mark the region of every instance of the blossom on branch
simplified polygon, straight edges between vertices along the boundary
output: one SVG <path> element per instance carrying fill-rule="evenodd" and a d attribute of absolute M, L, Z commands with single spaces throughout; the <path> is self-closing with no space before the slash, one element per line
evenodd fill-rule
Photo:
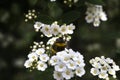
<path fill-rule="evenodd" d="M 95 58 L 90 60 L 90 64 L 94 67 L 92 68 L 91 68 L 90 72 L 95 76 L 99 75 L 98 76 L 98 77 L 106 80 L 109 80 L 109 74 L 113 76 L 113 78 L 116 78 L 116 71 L 119 71 L 120 70 L 119 66 L 115 64 L 115 63 L 112 59 L 108 58 L 106 58 L 103 56 L 99 57 L 95 57 Z"/>
<path fill-rule="evenodd" d="M 50 63 L 51 66 L 54 66 L 54 70 L 55 70 L 53 75 L 56 80 L 60 79 L 58 78 L 63 79 L 63 78 L 67 79 L 67 80 L 72 78 L 73 76 L 74 78 L 74 74 L 75 75 L 79 77 L 82 77 L 85 73 L 85 69 L 84 68 L 85 64 L 83 58 L 83 56 L 78 52 L 76 52 L 71 49 L 66 49 L 62 51 L 56 53 L 56 55 L 52 56 L 49 63 Z M 60 76 L 57 75 L 59 72 Z M 72 54 L 76 55 L 74 56 L 74 58 Z"/>
<path fill-rule="evenodd" d="M 107 17 L 105 12 L 103 11 L 103 7 L 100 5 L 96 5 L 88 3 L 86 3 L 87 7 L 86 15 L 85 19 L 87 22 L 88 23 L 93 23 L 94 26 L 97 27 L 100 25 L 100 20 L 105 21 L 107 21 Z"/>
<path fill-rule="evenodd" d="M 54 22 L 50 25 L 39 22 L 35 22 L 34 27 L 36 32 L 40 31 L 41 32 L 46 36 L 48 37 L 52 37 L 61 35 L 62 36 L 66 35 L 73 34 L 73 29 L 74 31 L 75 27 L 72 23 L 68 25 L 64 24 L 62 25 L 58 25 L 58 22 L 56 21 Z"/>

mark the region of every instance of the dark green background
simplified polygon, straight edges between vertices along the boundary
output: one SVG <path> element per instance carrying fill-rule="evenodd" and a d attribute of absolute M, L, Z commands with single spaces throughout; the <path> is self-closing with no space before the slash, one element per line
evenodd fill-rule
<path fill-rule="evenodd" d="M 120 65 L 120 42 L 118 47 L 116 46 L 116 42 L 119 38 L 120 41 L 120 1 L 118 0 L 107 0 L 101 1 L 103 0 L 81 0 L 76 4 L 74 4 L 71 8 L 64 4 L 63 4 L 62 0 L 58 0 L 58 2 L 56 3 L 52 3 L 48 0 L 0 0 L 0 80 L 53 80 L 52 75 L 52 69 L 51 68 L 46 70 L 46 72 L 42 72 L 36 71 L 30 72 L 23 66 L 23 62 L 27 59 L 27 54 L 28 54 L 30 50 L 29 46 L 33 44 L 33 41 L 41 41 L 40 34 L 35 32 L 33 27 L 34 21 L 30 21 L 26 23 L 24 22 L 25 16 L 24 18 L 25 12 L 26 14 L 29 9 L 35 9 L 38 13 L 38 17 L 35 21 L 41 21 L 41 22 L 50 24 L 54 21 L 59 21 L 59 24 L 67 23 L 65 24 L 73 23 L 76 25 L 76 29 L 73 35 L 69 45 L 72 49 L 76 51 L 80 51 L 84 56 L 86 65 L 85 70 L 86 68 L 86 74 L 81 78 L 76 79 L 79 80 L 97 80 L 97 77 L 91 75 L 89 71 L 90 71 L 91 65 L 89 64 L 89 60 L 94 57 L 96 56 L 100 56 L 104 55 L 104 56 L 112 58 L 117 63 L 115 64 Z M 86 7 L 83 3 L 86 1 L 90 2 L 94 4 L 99 4 L 103 5 L 105 13 L 106 12 L 107 13 L 108 21 L 105 22 L 101 22 L 99 28 L 95 28 L 92 24 L 87 24 L 85 20 L 85 15 Z M 120 72 L 117 72 L 117 74 L 118 80 L 120 80 Z M 45 41 L 48 38 L 44 38 Z M 110 80 L 116 80 L 111 78 Z"/>

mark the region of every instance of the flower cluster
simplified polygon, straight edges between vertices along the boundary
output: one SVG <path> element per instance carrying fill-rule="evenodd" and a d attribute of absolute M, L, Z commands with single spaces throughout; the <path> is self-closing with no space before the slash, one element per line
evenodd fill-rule
<path fill-rule="evenodd" d="M 63 0 L 63 3 L 69 6 L 70 7 L 75 3 L 79 2 L 77 1 L 79 0 Z M 57 0 L 50 0 L 51 2 L 55 2 Z"/>
<path fill-rule="evenodd" d="M 78 52 L 74 51 L 71 49 L 67 49 L 66 47 L 68 46 L 67 43 L 71 38 L 70 34 L 73 34 L 73 32 L 75 28 L 76 27 L 72 24 L 66 25 L 68 24 L 59 25 L 57 21 L 56 21 L 51 24 L 45 24 L 41 22 L 35 22 L 34 27 L 34 28 L 36 32 L 40 32 L 44 35 L 41 35 L 42 38 L 43 36 L 49 37 L 49 38 L 45 45 L 43 41 L 39 42 L 34 42 L 34 44 L 35 45 L 31 46 L 32 50 L 28 55 L 28 59 L 25 61 L 24 65 L 25 67 L 30 69 L 31 70 L 36 69 L 40 71 L 45 71 L 48 67 L 48 65 L 54 67 L 53 77 L 57 80 L 69 80 L 76 76 L 81 77 L 85 74 L 85 71 L 84 66 L 85 68 L 84 57 Z M 120 69 L 118 65 L 111 59 L 110 58 L 106 58 L 103 56 L 99 57 L 96 57 L 90 60 L 90 65 L 91 63 L 92 67 L 90 71 L 93 74 L 91 75 L 97 76 L 102 79 L 109 80 L 109 75 L 113 76 L 113 78 L 116 78 L 116 71 L 119 71 Z M 100 5 L 96 5 L 88 3 L 86 3 L 87 7 L 86 15 L 85 19 L 87 22 L 88 23 L 93 23 L 94 26 L 97 27 L 100 25 L 100 20 L 102 21 L 106 21 L 107 19 L 106 13 L 103 11 L 103 7 Z M 36 19 L 37 18 L 36 11 L 34 10 L 29 10 L 27 14 L 25 14 L 26 20 L 25 18 L 26 23 L 28 20 Z M 80 0 L 63 0 L 64 4 L 68 5 L 70 7 L 79 1 Z M 57 0 L 50 0 L 51 2 L 55 2 Z M 101 46 L 97 45 L 97 49 L 98 48 Z M 96 48 L 96 45 L 93 46 Z M 116 41 L 119 43 L 120 41 Z"/>
<path fill-rule="evenodd" d="M 28 12 L 29 13 L 25 14 L 26 19 L 25 20 L 26 23 L 28 20 L 36 19 L 37 18 L 36 11 L 34 10 L 28 10 Z"/>
<path fill-rule="evenodd" d="M 88 23 L 92 23 L 93 21 L 93 25 L 96 27 L 98 27 L 100 24 L 100 20 L 105 21 L 107 20 L 106 14 L 103 10 L 103 7 L 100 5 L 96 5 L 88 3 L 85 4 L 88 6 L 86 13 L 86 17 L 85 18 L 87 22 Z"/>
<path fill-rule="evenodd" d="M 34 51 L 29 54 L 28 55 L 28 60 L 25 61 L 24 65 L 26 68 L 35 69 L 42 71 L 45 71 L 47 67 L 47 63 L 45 63 L 49 60 L 49 56 L 45 53 L 45 49 L 43 48 L 38 48 L 38 49 Z"/>
<path fill-rule="evenodd" d="M 64 4 L 66 4 L 70 7 L 75 3 L 79 2 L 77 1 L 79 0 L 64 0 Z"/>
<path fill-rule="evenodd" d="M 41 31 L 44 35 L 48 37 L 52 37 L 54 35 L 55 36 L 60 35 L 73 34 L 73 29 L 74 31 L 75 27 L 73 24 L 68 25 L 64 24 L 60 26 L 59 24 L 58 26 L 58 23 L 56 21 L 54 22 L 50 25 L 44 24 L 40 22 L 36 22 L 34 25 L 35 31 Z"/>
<path fill-rule="evenodd" d="M 51 66 L 54 66 L 54 70 L 55 70 L 53 75 L 54 77 L 54 79 L 59 80 L 63 80 L 65 78 L 67 80 L 72 79 L 70 78 L 74 77 L 74 73 L 75 74 L 80 77 L 82 77 L 85 73 L 84 67 L 85 65 L 83 58 L 85 58 L 78 52 L 76 52 L 71 49 L 66 49 L 62 51 L 56 53 L 56 55 L 52 56 L 49 62 Z"/>
<path fill-rule="evenodd" d="M 90 60 L 90 64 L 95 68 L 91 68 L 91 71 L 90 71 L 94 76 L 98 75 L 98 77 L 104 79 L 109 80 L 109 74 L 113 76 L 113 78 L 116 78 L 116 71 L 119 71 L 120 70 L 119 66 L 115 64 L 115 63 L 112 59 L 108 58 L 106 58 L 103 56 L 99 57 L 95 57 L 95 58 Z"/>
<path fill-rule="evenodd" d="M 40 22 L 36 22 L 34 25 L 35 30 L 38 31 L 42 32 L 45 36 L 50 37 L 46 43 L 45 45 L 43 41 L 39 42 L 34 42 L 34 44 L 35 45 L 31 46 L 32 50 L 28 56 L 28 60 L 25 61 L 24 65 L 26 68 L 30 68 L 30 70 L 35 69 L 39 70 L 40 71 L 45 71 L 48 66 L 47 65 L 47 64 L 52 66 L 54 67 L 54 71 L 53 75 L 54 79 L 58 80 L 62 80 L 64 79 L 68 80 L 74 77 L 74 75 L 79 76 L 77 77 L 81 77 L 85 74 L 85 70 L 84 68 L 85 64 L 84 61 L 84 57 L 78 52 L 76 52 L 71 49 L 66 49 L 67 43 L 71 38 L 69 35 L 70 34 L 72 34 L 75 27 L 73 24 L 67 25 L 66 24 L 62 25 L 61 26 L 56 23 L 58 22 L 54 22 L 50 25 L 44 24 Z M 109 58 L 105 58 L 103 55 L 100 59 L 100 57 L 95 57 L 95 59 L 91 59 L 90 62 L 91 63 L 93 67 L 90 72 L 95 76 L 98 75 L 98 77 L 104 79 L 109 80 L 109 74 L 116 78 L 116 71 L 120 71 L 119 66 L 117 66 L 113 60 Z"/>
<path fill-rule="evenodd" d="M 41 71 L 42 71 L 46 70 L 47 66 L 47 63 L 50 59 L 50 57 L 48 57 L 53 55 L 53 53 L 54 53 L 64 50 L 66 46 L 67 41 L 68 41 L 72 38 L 68 35 L 71 34 L 72 34 L 74 29 L 75 29 L 75 26 L 73 24 L 67 25 L 65 24 L 61 26 L 56 23 L 58 22 L 55 22 L 50 25 L 44 24 L 40 22 L 36 22 L 34 25 L 35 31 L 39 31 L 43 33 L 45 36 L 50 37 L 46 43 L 45 45 L 43 41 L 42 41 L 38 43 L 39 42 L 34 42 L 34 45 L 29 48 L 32 48 L 32 50 L 30 54 L 28 54 L 28 60 L 25 61 L 24 66 L 27 68 L 33 69 L 37 69 Z M 50 55 L 48 56 L 47 54 L 48 54 Z"/>

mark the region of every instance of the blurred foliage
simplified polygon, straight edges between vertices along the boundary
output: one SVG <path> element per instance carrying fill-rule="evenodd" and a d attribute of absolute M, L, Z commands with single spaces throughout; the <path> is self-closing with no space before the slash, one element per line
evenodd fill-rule
<path fill-rule="evenodd" d="M 36 21 L 40 21 L 44 23 L 50 24 L 54 21 L 58 21 L 60 25 L 61 24 L 66 23 L 66 24 L 73 23 L 76 25 L 76 29 L 69 44 L 72 49 L 79 51 L 84 55 L 86 64 L 86 75 L 81 78 L 77 78 L 77 80 L 96 80 L 97 78 L 98 77 L 93 77 L 89 72 L 91 65 L 90 67 L 89 61 L 90 59 L 96 56 L 101 56 L 103 55 L 107 57 L 113 58 L 118 65 L 120 66 L 120 1 L 118 0 L 79 0 L 78 3 L 73 4 L 72 7 L 69 7 L 63 3 L 63 0 L 56 0 L 59 2 L 53 2 L 53 3 L 48 0 L 1 0 L 0 3 L 0 80 L 48 80 L 53 80 L 52 73 L 52 69 L 49 69 L 44 72 L 35 71 L 31 72 L 27 71 L 23 66 L 23 62 L 26 58 L 30 50 L 29 46 L 33 44 L 33 41 L 40 41 L 40 34 L 35 32 L 33 26 L 34 22 Z M 102 22 L 99 28 L 95 28 L 92 24 L 87 24 L 84 18 L 85 18 L 85 13 L 86 9 L 85 2 L 90 2 L 90 3 L 103 5 L 104 9 L 106 12 L 108 16 L 108 21 L 104 22 Z M 24 15 L 26 14 L 29 9 L 36 9 L 38 18 L 34 21 L 28 21 L 30 22 L 25 23 L 25 19 Z M 120 72 L 117 72 L 117 76 L 118 78 L 117 80 L 120 80 Z M 17 65 L 19 66 L 16 66 L 15 62 L 19 63 Z M 22 61 L 17 60 L 19 57 Z M 115 80 L 111 78 L 110 80 Z"/>

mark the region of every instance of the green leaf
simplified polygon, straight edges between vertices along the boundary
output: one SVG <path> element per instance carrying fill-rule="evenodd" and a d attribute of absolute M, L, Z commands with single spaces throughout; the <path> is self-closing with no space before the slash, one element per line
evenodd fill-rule
<path fill-rule="evenodd" d="M 76 7 L 80 7 L 85 5 L 85 1 L 83 0 L 79 0 L 78 2 L 74 4 Z"/>
<path fill-rule="evenodd" d="M 29 4 L 32 6 L 36 5 L 36 4 L 38 0 L 28 0 Z"/>
<path fill-rule="evenodd" d="M 53 17 L 54 18 L 56 18 L 60 17 L 63 12 L 63 11 L 60 6 L 56 3 L 48 3 L 49 13 L 49 15 Z"/>
<path fill-rule="evenodd" d="M 34 80 L 55 80 L 53 78 L 53 74 L 52 76 L 54 68 L 48 67 L 47 70 L 43 71 L 44 72 L 38 71 L 34 71 Z M 46 78 L 46 76 L 47 76 L 47 77 Z"/>
<path fill-rule="evenodd" d="M 67 24 L 73 22 L 79 18 L 80 16 L 80 12 L 78 11 L 71 11 L 69 12 L 68 12 L 64 14 L 63 15 L 59 21 Z"/>
<path fill-rule="evenodd" d="M 46 24 L 51 24 L 53 22 L 53 18 L 52 18 L 49 16 L 43 14 L 39 14 L 38 19 L 37 17 L 37 21 L 39 21 Z"/>
<path fill-rule="evenodd" d="M 87 0 L 87 2 L 94 4 L 100 5 L 104 5 L 104 4 L 103 0 Z"/>

